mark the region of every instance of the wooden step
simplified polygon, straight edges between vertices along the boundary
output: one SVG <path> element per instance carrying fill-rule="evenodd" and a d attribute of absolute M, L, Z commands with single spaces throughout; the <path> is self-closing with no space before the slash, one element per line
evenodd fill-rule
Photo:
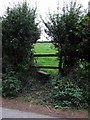
<path fill-rule="evenodd" d="M 36 73 L 43 75 L 49 76 L 51 74 L 43 71 L 39 71 Z"/>
<path fill-rule="evenodd" d="M 49 79 L 50 81 L 51 76 L 50 78 L 50 73 L 49 73 L 42 71 L 37 71 L 37 76 L 38 80 L 42 82 L 42 83 L 46 83 Z"/>

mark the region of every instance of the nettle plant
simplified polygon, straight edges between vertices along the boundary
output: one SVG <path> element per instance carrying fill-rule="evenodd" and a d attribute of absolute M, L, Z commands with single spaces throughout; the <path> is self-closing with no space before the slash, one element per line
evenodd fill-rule
<path fill-rule="evenodd" d="M 88 92 L 89 94 L 88 90 L 87 93 L 83 88 L 79 87 L 75 80 L 75 79 L 68 77 L 64 77 L 62 78 L 52 79 L 51 83 L 52 87 L 52 89 L 50 97 L 51 98 L 50 101 L 52 104 L 54 106 L 58 108 L 61 107 L 74 107 L 81 108 L 79 107 L 87 108 L 88 104 L 88 99 L 86 99 Z"/>
<path fill-rule="evenodd" d="M 13 74 L 13 72 L 10 72 L 8 73 L 4 75 L 3 75 L 2 79 L 3 77 L 2 86 L 2 96 L 5 97 L 15 97 L 19 95 L 21 88 L 20 89 L 21 85 L 20 87 L 20 82 L 16 76 L 10 74 Z"/>

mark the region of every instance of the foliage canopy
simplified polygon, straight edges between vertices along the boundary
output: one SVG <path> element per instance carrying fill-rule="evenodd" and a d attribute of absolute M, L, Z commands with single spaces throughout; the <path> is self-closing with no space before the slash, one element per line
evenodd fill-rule
<path fill-rule="evenodd" d="M 81 11 L 81 6 L 79 5 L 77 5 L 76 0 L 75 2 L 71 2 L 70 5 L 71 6 L 67 5 L 63 8 L 63 13 L 61 14 L 58 9 L 58 13 L 50 14 L 49 12 L 49 16 L 47 21 L 45 21 L 43 20 L 44 25 L 45 23 L 46 28 L 45 30 L 46 34 L 50 36 L 53 43 L 58 50 L 59 66 L 61 72 L 62 68 L 68 68 L 72 69 L 70 68 L 76 65 L 75 64 L 79 62 L 81 60 L 82 62 L 82 60 L 86 61 L 90 61 L 89 58 L 89 54 L 90 50 L 88 46 L 90 39 L 90 25 L 87 25 L 88 18 L 89 18 L 88 14 L 83 15 Z M 62 73 L 63 75 L 63 70 Z"/>
<path fill-rule="evenodd" d="M 3 50 L 3 58 L 6 54 L 8 57 L 8 59 L 11 64 L 14 70 L 19 69 L 18 67 L 22 65 L 29 65 L 29 67 L 32 63 L 32 53 L 33 43 L 34 43 L 39 39 L 40 35 L 40 30 L 38 26 L 38 23 L 35 22 L 36 16 L 36 9 L 30 9 L 27 4 L 25 1 L 22 5 L 15 6 L 14 8 L 7 8 L 7 14 L 3 17 L 2 22 L 2 38 L 3 46 L 2 44 Z"/>
<path fill-rule="evenodd" d="M 2 65 L 3 79 L 3 95 L 6 96 L 10 96 L 18 94 L 21 85 L 20 84 L 18 81 L 22 80 L 22 75 L 24 78 L 26 70 L 27 71 L 30 71 L 33 64 L 33 52 L 32 47 L 33 49 L 33 43 L 36 43 L 40 36 L 40 30 L 39 25 L 40 24 L 36 23 L 36 9 L 34 8 L 30 9 L 26 2 L 22 3 L 24 4 L 19 4 L 10 9 L 8 6 L 6 13 L 7 14 L 2 17 L 2 43 L 3 55 L 2 59 L 3 67 Z M 10 74 L 13 72 L 15 74 Z M 8 91 L 5 90 L 7 89 Z"/>

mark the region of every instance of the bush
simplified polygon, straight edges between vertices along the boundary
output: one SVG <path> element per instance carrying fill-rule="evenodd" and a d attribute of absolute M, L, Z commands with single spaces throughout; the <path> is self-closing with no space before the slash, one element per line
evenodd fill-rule
<path fill-rule="evenodd" d="M 84 100 L 87 98 L 83 97 L 87 95 L 85 94 L 88 93 L 81 88 L 79 87 L 78 86 L 74 79 L 71 79 L 67 77 L 63 77 L 62 79 L 53 79 L 51 82 L 52 86 L 52 90 L 50 98 L 51 98 L 51 102 L 52 102 L 54 106 L 61 107 L 59 106 L 64 107 L 87 107 L 87 100 Z"/>
<path fill-rule="evenodd" d="M 51 40 L 57 49 L 58 50 L 59 68 L 59 73 L 63 76 L 69 75 L 65 73 L 66 69 L 69 73 L 70 71 L 70 69 L 74 67 L 77 62 L 81 59 L 83 62 L 83 60 L 89 62 L 90 60 L 89 54 L 90 52 L 89 46 L 90 42 L 90 21 L 89 23 L 90 14 L 85 13 L 81 14 L 82 13 L 81 9 L 81 5 L 78 5 L 76 1 L 75 0 L 71 0 L 70 4 L 68 5 L 63 6 L 63 10 L 61 13 L 58 6 L 58 11 L 56 14 L 55 11 L 52 15 L 50 12 L 47 21 L 42 20 L 44 21 L 43 22 L 46 27 L 45 31 L 48 36 L 51 37 Z"/>
<path fill-rule="evenodd" d="M 30 9 L 26 2 L 24 2 L 24 3 L 20 5 L 20 4 L 15 6 L 12 8 L 8 7 L 6 13 L 8 15 L 4 15 L 2 18 L 2 41 L 3 57 L 6 56 L 8 57 L 8 60 L 12 66 L 13 70 L 18 71 L 20 71 L 25 68 L 25 69 L 29 69 L 33 64 L 33 52 L 32 47 L 33 49 L 33 43 L 34 43 L 39 39 L 40 35 L 40 30 L 38 26 L 38 23 L 35 22 L 36 16 L 36 9 Z"/>
<path fill-rule="evenodd" d="M 46 34 L 50 36 L 52 41 L 57 49 L 58 49 L 58 54 L 59 64 L 60 62 L 59 67 L 60 71 L 58 72 L 62 72 L 63 77 L 64 76 L 62 71 L 61 70 L 62 67 L 73 67 L 75 64 L 78 58 L 78 57 L 79 52 L 77 52 L 78 50 L 77 46 L 81 41 L 81 39 L 77 36 L 76 32 L 77 34 L 77 28 L 76 30 L 77 26 L 76 25 L 79 20 L 80 15 L 81 11 L 81 7 L 79 4 L 78 6 L 76 2 L 72 1 L 71 0 L 70 5 L 65 5 L 63 8 L 62 15 L 59 10 L 58 8 L 58 12 L 53 14 L 49 14 L 48 21 L 44 22 L 44 23 L 46 27 L 45 32 L 46 30 Z"/>
<path fill-rule="evenodd" d="M 17 78 L 13 75 L 13 72 L 10 72 L 8 73 L 4 75 L 3 74 L 2 88 L 2 96 L 7 97 L 15 97 L 19 94 L 20 88 L 20 83 Z"/>
<path fill-rule="evenodd" d="M 26 80 L 26 72 L 31 72 L 31 68 L 32 68 L 34 62 L 33 51 L 33 43 L 36 43 L 40 36 L 40 28 L 37 26 L 40 24 L 36 23 L 36 9 L 32 8 L 32 10 L 25 1 L 23 4 L 14 5 L 14 7 L 12 8 L 8 7 L 6 11 L 6 16 L 5 14 L 2 18 L 2 55 L 2 74 L 3 72 L 2 88 L 3 96 L 7 97 L 12 96 L 17 96 L 19 92 L 21 83 L 23 83 L 23 79 Z M 12 74 L 12 71 L 14 71 L 14 74 Z M 19 82 L 20 81 L 22 82 Z"/>

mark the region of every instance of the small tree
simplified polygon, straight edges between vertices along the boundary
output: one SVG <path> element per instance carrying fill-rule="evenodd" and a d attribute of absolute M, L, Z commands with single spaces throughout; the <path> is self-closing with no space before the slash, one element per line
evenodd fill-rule
<path fill-rule="evenodd" d="M 40 35 L 40 30 L 38 26 L 38 23 L 35 22 L 36 16 L 36 9 L 30 9 L 26 2 L 25 1 L 22 5 L 18 4 L 18 5 L 12 8 L 9 8 L 8 6 L 7 10 L 6 15 L 3 16 L 2 21 L 2 41 L 3 55 L 3 59 L 4 59 L 6 55 L 8 58 L 8 60 L 11 65 L 16 72 L 20 70 L 20 72 L 23 68 L 27 68 L 31 66 L 32 66 L 33 62 L 33 53 L 32 49 L 33 47 L 33 43 L 34 43 L 39 39 Z M 3 67 L 3 71 L 6 71 L 6 68 Z M 4 67 L 4 64 L 3 65 Z"/>
<path fill-rule="evenodd" d="M 82 41 L 82 40 L 81 36 L 78 36 L 77 33 L 78 33 L 77 30 L 77 24 L 79 20 L 81 11 L 80 8 L 81 8 L 80 4 L 78 7 L 76 3 L 77 2 L 71 2 L 70 4 L 70 8 L 67 4 L 63 9 L 63 13 L 61 15 L 59 12 L 56 14 L 52 14 L 54 15 L 49 14 L 49 20 L 47 22 L 43 21 L 47 29 L 45 30 L 47 34 L 51 37 L 51 39 L 55 46 L 58 50 L 59 66 L 59 68 L 62 73 L 63 76 L 64 74 L 64 69 L 62 68 L 68 68 L 70 67 L 69 71 L 71 69 L 80 58 L 80 52 L 78 46 Z"/>

